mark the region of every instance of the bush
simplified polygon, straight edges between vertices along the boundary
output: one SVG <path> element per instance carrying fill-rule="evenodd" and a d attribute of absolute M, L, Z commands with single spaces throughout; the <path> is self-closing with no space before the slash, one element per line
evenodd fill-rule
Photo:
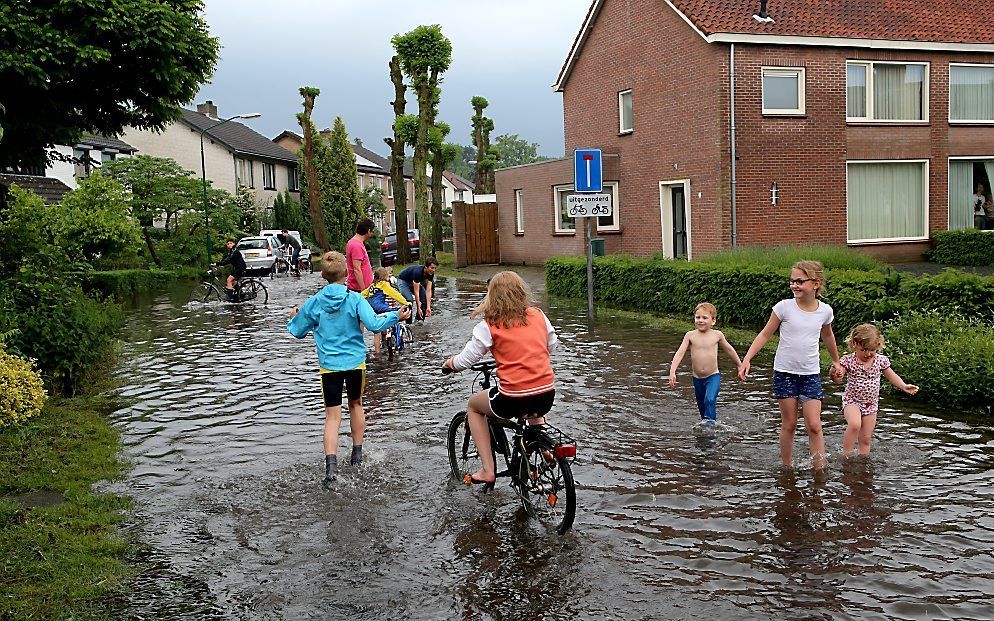
<path fill-rule="evenodd" d="M 767 248 L 758 246 L 748 247 L 707 255 L 695 261 L 696 263 L 737 267 L 767 266 L 788 269 L 798 261 L 808 259 L 820 261 L 828 271 L 841 270 L 884 271 L 886 267 L 883 263 L 865 254 L 841 246 L 814 245 L 806 246 Z"/>
<path fill-rule="evenodd" d="M 33 361 L 26 360 L 10 354 L 0 344 L 0 429 L 16 425 L 40 413 L 46 399 L 41 374 L 34 369 Z"/>
<path fill-rule="evenodd" d="M 917 313 L 886 322 L 883 331 L 886 342 L 885 353 L 891 357 L 896 371 L 908 382 L 920 386 L 923 395 L 939 404 L 971 410 L 982 410 L 991 415 L 994 408 L 994 327 L 986 323 L 942 313 Z"/>
<path fill-rule="evenodd" d="M 917 310 L 934 310 L 982 319 L 994 318 L 994 278 L 981 276 L 951 269 L 934 276 L 923 276 L 916 278 L 908 278 L 904 280 L 901 294 L 907 308 Z"/>
<path fill-rule="evenodd" d="M 924 254 L 931 261 L 943 264 L 963 266 L 994 266 L 994 233 L 971 229 L 960 231 L 943 231 L 933 233 L 934 247 Z"/>
<path fill-rule="evenodd" d="M 79 187 L 65 195 L 57 209 L 51 210 L 52 228 L 56 245 L 72 259 L 81 258 L 87 261 L 117 253 L 139 252 L 143 246 L 138 222 L 129 215 L 127 190 L 115 180 L 104 177 L 98 172 L 80 181 Z"/>
<path fill-rule="evenodd" d="M 199 274 L 201 270 L 158 270 L 131 269 L 127 270 L 94 271 L 90 273 L 86 285 L 86 290 L 99 293 L 103 297 L 110 297 L 121 298 L 131 295 L 166 287 L 183 278 L 193 278 Z"/>

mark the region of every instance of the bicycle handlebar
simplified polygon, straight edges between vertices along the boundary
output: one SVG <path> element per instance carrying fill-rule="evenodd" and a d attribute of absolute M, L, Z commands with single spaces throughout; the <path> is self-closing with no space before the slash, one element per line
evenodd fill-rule
<path fill-rule="evenodd" d="M 484 373 L 488 374 L 493 373 L 496 368 L 496 362 L 491 360 L 492 361 L 485 361 L 474 364 L 468 370 L 480 373 Z M 442 367 L 442 371 L 443 375 L 447 375 L 457 372 L 449 367 Z"/>

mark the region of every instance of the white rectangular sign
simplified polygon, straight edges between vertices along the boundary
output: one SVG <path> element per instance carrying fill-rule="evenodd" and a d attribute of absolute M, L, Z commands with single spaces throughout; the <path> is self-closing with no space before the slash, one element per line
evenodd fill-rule
<path fill-rule="evenodd" d="M 612 194 L 608 193 L 580 193 L 567 196 L 567 217 L 576 218 L 606 216 L 611 216 L 613 212 Z"/>

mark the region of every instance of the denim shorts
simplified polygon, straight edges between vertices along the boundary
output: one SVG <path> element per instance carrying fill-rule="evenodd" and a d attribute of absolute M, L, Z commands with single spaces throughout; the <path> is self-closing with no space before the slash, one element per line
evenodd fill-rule
<path fill-rule="evenodd" d="M 802 403 L 811 400 L 823 400 L 824 394 L 819 374 L 807 375 L 801 375 L 778 371 L 774 371 L 773 376 L 774 392 L 776 399 L 798 398 Z"/>

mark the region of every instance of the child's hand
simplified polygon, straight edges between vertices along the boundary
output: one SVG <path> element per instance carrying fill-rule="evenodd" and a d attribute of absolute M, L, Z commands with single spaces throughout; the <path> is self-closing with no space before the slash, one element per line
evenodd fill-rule
<path fill-rule="evenodd" d="M 411 310 L 409 306 L 405 306 L 398 310 L 398 317 L 399 321 L 406 321 L 411 315 Z"/>
<path fill-rule="evenodd" d="M 290 318 L 293 319 L 298 312 L 299 311 L 299 307 L 294 306 L 296 307 L 293 307 L 290 313 Z"/>
<path fill-rule="evenodd" d="M 676 372 L 672 370 L 669 376 L 669 383 L 671 387 L 676 387 L 677 385 L 677 379 Z"/>
<path fill-rule="evenodd" d="M 916 395 L 919 391 L 919 387 L 916 385 L 906 384 L 901 388 L 904 392 L 910 395 Z"/>
<path fill-rule="evenodd" d="M 738 368 L 738 375 L 741 380 L 744 381 L 748 378 L 749 373 L 751 369 L 750 362 L 748 361 L 743 361 Z"/>

